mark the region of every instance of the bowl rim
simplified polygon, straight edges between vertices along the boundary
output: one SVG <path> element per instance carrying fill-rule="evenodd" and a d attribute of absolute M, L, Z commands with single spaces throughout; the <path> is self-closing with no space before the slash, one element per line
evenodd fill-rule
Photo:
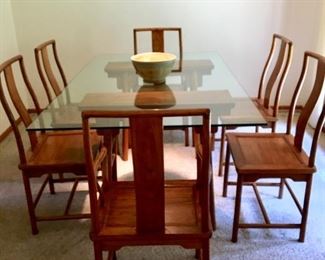
<path fill-rule="evenodd" d="M 176 55 L 171 53 L 165 52 L 142 52 L 144 53 L 139 53 L 131 56 L 130 59 L 135 62 L 142 63 L 157 63 L 171 61 L 176 60 Z M 154 54 L 168 54 L 165 56 L 169 58 L 162 60 L 148 60 L 150 61 L 137 60 L 138 57 L 146 55 L 151 55 Z"/>

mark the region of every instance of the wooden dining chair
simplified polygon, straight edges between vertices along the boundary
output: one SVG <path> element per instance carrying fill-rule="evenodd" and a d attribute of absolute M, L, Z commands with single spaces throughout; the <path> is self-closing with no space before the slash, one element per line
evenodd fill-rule
<path fill-rule="evenodd" d="M 181 28 L 177 27 L 154 27 L 152 28 L 137 28 L 133 29 L 134 54 L 138 54 L 139 46 L 138 34 L 143 33 L 151 33 L 151 50 L 154 52 L 165 52 L 165 34 L 169 32 L 174 32 L 177 34 L 178 42 L 178 53 L 176 53 L 178 58 L 177 63 L 178 61 L 178 67 L 171 72 L 180 72 L 182 69 L 183 52 L 182 37 L 182 32 Z M 180 130 L 184 131 L 185 138 L 184 143 L 185 141 L 185 146 L 189 146 L 189 129 L 182 127 L 177 127 L 173 128 L 170 128 L 166 130 Z"/>
<path fill-rule="evenodd" d="M 58 96 L 67 85 L 67 80 L 63 69 L 58 56 L 55 40 L 51 39 L 37 46 L 34 50 L 35 59 L 37 67 L 37 69 L 47 96 L 49 103 L 51 103 L 54 98 Z M 55 93 L 53 98 L 52 93 Z"/>
<path fill-rule="evenodd" d="M 321 94 L 324 83 L 325 65 L 325 57 L 311 52 L 305 52 L 302 71 L 291 102 L 287 123 L 286 133 L 227 133 L 228 146 L 227 146 L 223 193 L 223 196 L 227 196 L 227 188 L 230 183 L 228 177 L 230 155 L 232 155 L 237 173 L 235 208 L 233 224 L 232 241 L 236 243 L 239 228 L 296 228 L 300 230 L 299 241 L 304 242 L 306 227 L 313 174 L 317 171 L 314 165 L 318 141 L 324 124 L 325 112 L 325 103 L 319 118 L 316 127 L 313 132 L 312 143 L 308 154 L 303 151 L 303 143 L 308 121 L 317 101 Z M 267 213 L 257 188 L 256 182 L 260 179 L 270 179 L 273 178 L 282 178 L 301 215 L 301 219 L 300 223 L 272 223 Z M 256 195 L 265 223 L 244 223 L 240 222 L 240 211 L 243 185 L 251 185 Z M 305 78 L 313 72 L 308 66 L 310 62 L 317 63 L 317 67 L 314 74 L 314 82 L 308 99 L 299 116 L 296 127 L 295 136 L 291 135 L 291 127 L 297 101 L 300 92 Z M 302 207 L 287 179 L 291 179 L 295 182 L 305 182 L 305 190 Z"/>
<path fill-rule="evenodd" d="M 26 127 L 33 122 L 20 94 L 25 86 L 38 114 L 41 110 L 38 101 L 27 76 L 22 56 L 18 55 L 6 61 L 0 65 L 0 97 L 1 103 L 8 118 L 16 140 L 20 161 L 18 166 L 22 174 L 30 221 L 33 235 L 38 233 L 37 221 L 41 221 L 60 220 L 90 218 L 90 213 L 70 213 L 70 209 L 75 192 L 79 181 L 87 180 L 86 168 L 83 151 L 83 141 L 81 132 L 63 132 L 55 133 L 54 131 L 47 133 L 28 132 L 29 145 L 23 133 L 25 129 L 19 126 L 19 121 L 21 120 Z M 73 182 L 73 186 L 64 211 L 62 215 L 36 215 L 37 206 L 45 189 L 47 184 L 49 185 L 50 193 L 54 195 L 55 191 L 54 183 Z M 42 178 L 44 181 L 35 197 L 30 180 L 35 178 Z M 90 138 L 93 149 L 98 150 L 101 142 L 96 135 L 92 133 Z M 8 101 L 8 96 L 5 92 L 5 86 L 9 94 L 10 100 L 16 109 L 12 109 Z M 74 174 L 71 176 L 65 176 L 65 173 Z M 16 111 L 20 119 L 16 120 Z M 22 77 L 22 82 L 16 79 Z"/>
<path fill-rule="evenodd" d="M 255 105 L 265 119 L 267 123 L 265 127 L 270 128 L 272 133 L 275 132 L 281 94 L 286 77 L 291 63 L 293 47 L 292 41 L 278 34 L 273 34 L 272 43 L 270 51 L 260 79 L 257 97 L 252 98 Z M 219 159 L 218 172 L 218 176 L 222 176 L 224 161 L 225 135 L 227 127 L 223 126 L 221 130 Z M 217 132 L 217 128 L 213 128 L 212 131 L 213 139 L 216 132 Z M 279 196 L 282 196 L 282 189 L 280 189 Z M 258 127 L 256 127 L 256 132 L 258 132 Z M 233 129 L 235 128 L 228 127 L 228 129 Z"/>
<path fill-rule="evenodd" d="M 90 234 L 94 247 L 95 259 L 102 259 L 102 251 L 109 251 L 109 259 L 116 259 L 116 251 L 125 246 L 162 245 L 180 245 L 186 248 L 196 249 L 197 256 L 201 259 L 209 259 L 209 240 L 212 234 L 212 228 L 209 209 L 210 199 L 211 171 L 209 171 L 210 154 L 209 143 L 209 135 L 210 113 L 208 109 L 158 110 L 152 110 L 124 111 L 82 111 L 84 138 L 84 143 L 89 183 L 92 225 Z M 166 180 L 164 170 L 163 119 L 167 117 L 179 117 L 181 116 L 191 117 L 195 116 L 202 119 L 202 125 L 197 125 L 197 130 L 200 134 L 200 145 L 203 159 L 199 164 L 197 179 L 191 179 Z M 99 118 L 129 118 L 130 132 L 132 143 L 133 169 L 134 181 L 113 181 L 103 166 L 103 179 L 102 190 L 97 184 L 97 172 L 99 165 L 107 165 L 104 146 L 97 157 L 93 162 L 94 155 L 91 148 L 90 135 L 90 121 Z"/>
<path fill-rule="evenodd" d="M 44 87 L 49 103 L 51 103 L 55 98 L 59 96 L 64 89 L 68 86 L 67 80 L 62 66 L 60 62 L 56 46 L 56 42 L 52 39 L 42 43 L 34 49 L 34 54 L 38 72 Z M 116 139 L 113 145 L 114 154 L 112 154 L 112 159 L 111 164 L 113 168 L 111 169 L 116 172 L 116 151 L 117 145 L 118 140 Z M 66 91 L 66 101 L 63 101 L 69 104 L 71 103 L 69 93 L 69 91 Z M 120 156 L 123 158 L 127 158 L 127 148 L 125 153 Z M 59 106 L 63 99 L 58 99 Z M 104 143 L 106 138 L 104 136 Z M 51 86 L 52 90 L 48 87 Z M 54 96 L 51 94 L 54 93 Z M 78 134 L 82 134 L 81 132 Z M 79 130 L 73 130 L 78 131 Z"/>

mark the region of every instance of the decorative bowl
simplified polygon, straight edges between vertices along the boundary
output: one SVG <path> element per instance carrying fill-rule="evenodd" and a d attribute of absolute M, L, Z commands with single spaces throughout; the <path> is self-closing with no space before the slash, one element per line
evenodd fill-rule
<path fill-rule="evenodd" d="M 136 71 L 143 79 L 145 83 L 162 84 L 165 82 L 166 77 L 171 71 L 174 65 L 176 58 L 174 54 L 162 52 L 148 52 L 146 53 L 141 53 L 131 56 L 131 60 Z"/>

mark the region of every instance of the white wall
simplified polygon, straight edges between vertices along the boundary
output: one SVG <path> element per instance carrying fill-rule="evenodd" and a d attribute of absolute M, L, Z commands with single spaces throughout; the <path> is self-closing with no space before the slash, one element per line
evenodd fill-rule
<path fill-rule="evenodd" d="M 109 52 L 132 52 L 132 29 L 136 27 L 161 26 L 178 26 L 183 27 L 184 51 L 200 51 L 217 50 L 224 59 L 239 81 L 246 89 L 249 95 L 256 95 L 259 78 L 270 47 L 272 34 L 276 32 L 284 35 L 293 40 L 295 45 L 292 69 L 289 73 L 288 80 L 283 93 L 282 104 L 288 104 L 292 89 L 296 83 L 300 70 L 303 52 L 305 49 L 320 51 L 317 45 L 319 39 L 320 13 L 321 7 L 325 4 L 323 0 L 300 0 L 295 1 L 279 0 L 263 0 L 214 0 L 207 1 L 201 0 L 193 1 L 167 0 L 141 0 L 103 0 L 99 1 L 91 0 L 49 0 L 45 1 L 19 0 L 12 0 L 12 6 L 19 48 L 27 63 L 27 69 L 35 86 L 44 95 L 41 84 L 38 79 L 33 54 L 33 48 L 40 43 L 51 38 L 56 39 L 61 59 L 68 79 L 72 78 L 84 65 L 96 55 Z"/>
<path fill-rule="evenodd" d="M 12 10 L 10 1 L 0 1 L 0 63 L 19 53 L 17 44 L 15 28 L 12 14 Z M 0 133 L 1 133 L 8 128 L 9 124 L 5 114 L 1 105 L 0 106 Z"/>

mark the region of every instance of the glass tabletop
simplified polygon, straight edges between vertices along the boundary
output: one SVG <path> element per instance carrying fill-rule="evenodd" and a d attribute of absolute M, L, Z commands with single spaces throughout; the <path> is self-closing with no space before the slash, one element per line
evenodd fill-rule
<path fill-rule="evenodd" d="M 130 59 L 131 54 L 107 54 L 96 57 L 82 69 L 55 100 L 38 116 L 34 120 L 27 130 L 50 130 L 81 129 L 81 110 L 133 110 L 154 109 L 209 108 L 211 112 L 211 126 L 227 125 L 232 126 L 253 126 L 266 124 L 264 119 L 243 89 L 220 57 L 216 52 L 206 52 L 204 53 L 185 53 L 183 60 L 175 62 L 175 71 L 168 75 L 164 84 L 156 85 L 144 83 L 141 77 L 137 75 Z M 168 127 L 187 126 L 194 126 L 201 123 L 194 117 L 192 118 L 169 118 L 164 121 L 164 126 Z M 98 120 L 92 123 L 94 128 L 119 128 L 128 127 L 128 121 L 120 119 L 105 121 Z"/>

